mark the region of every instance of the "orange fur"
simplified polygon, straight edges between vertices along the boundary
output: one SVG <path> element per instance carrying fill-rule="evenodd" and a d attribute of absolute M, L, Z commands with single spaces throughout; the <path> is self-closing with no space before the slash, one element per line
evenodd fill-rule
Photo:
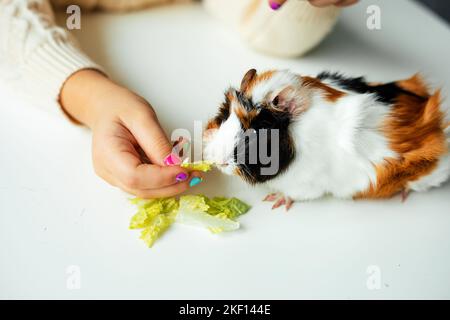
<path fill-rule="evenodd" d="M 387 158 L 384 163 L 376 165 L 377 180 L 376 184 L 371 184 L 367 190 L 356 195 L 355 198 L 383 198 L 390 197 L 397 193 L 408 189 L 408 183 L 417 180 L 433 171 L 437 165 L 439 158 L 448 153 L 446 138 L 444 131 L 444 115 L 440 108 L 440 90 L 430 96 L 423 82 L 417 74 L 409 79 L 397 82 L 400 87 L 408 91 L 413 92 L 419 96 L 409 95 L 405 93 L 400 95 L 381 128 L 388 140 L 390 148 L 398 154 L 398 158 Z"/>
<path fill-rule="evenodd" d="M 257 113 L 257 111 L 255 110 L 247 111 L 240 105 L 236 107 L 235 106 L 234 111 L 236 115 L 239 119 L 242 124 L 244 130 L 250 128 L 251 123 L 254 118 L 256 117 Z"/>
<path fill-rule="evenodd" d="M 345 93 L 341 91 L 328 86 L 320 81 L 319 79 L 311 77 L 305 76 L 306 77 L 302 77 L 302 82 L 305 87 L 318 89 L 322 91 L 325 95 L 325 99 L 331 102 L 335 102 L 336 101 L 340 98 L 345 95 Z"/>
<path fill-rule="evenodd" d="M 274 74 L 276 72 L 272 70 L 270 70 L 257 75 L 248 83 L 243 93 L 247 96 L 251 96 L 252 95 L 252 91 L 256 84 L 269 80 Z"/>
<path fill-rule="evenodd" d="M 420 75 L 421 74 L 415 74 L 410 78 L 405 80 L 397 81 L 397 85 L 404 90 L 412 92 L 420 96 L 426 97 L 429 96 L 429 90 L 427 86 Z"/>
<path fill-rule="evenodd" d="M 247 113 L 245 109 L 241 106 L 239 105 L 234 108 L 234 111 L 236 115 L 240 120 L 241 123 L 245 126 L 246 121 L 247 117 Z"/>
<path fill-rule="evenodd" d="M 319 79 L 311 77 L 301 77 L 302 83 L 302 87 L 306 89 L 309 88 L 321 90 L 324 94 L 326 99 L 331 102 L 334 102 L 346 94 L 346 93 L 328 86 L 322 83 Z M 260 74 L 256 74 L 252 77 L 248 77 L 249 73 L 246 74 L 241 85 L 241 90 L 246 96 L 250 97 L 255 86 L 262 82 L 268 81 L 274 75 L 275 71 L 271 70 L 264 72 Z M 243 108 L 239 106 L 235 110 L 236 114 L 245 128 L 249 127 L 252 120 L 257 113 L 252 111 L 248 112 Z M 303 112 L 305 109 L 298 109 L 297 113 Z M 278 110 L 274 110 L 275 113 Z"/>
<path fill-rule="evenodd" d="M 213 119 L 213 120 L 208 121 L 206 128 L 206 130 L 213 129 L 217 129 L 219 128 L 219 124 Z"/>
<path fill-rule="evenodd" d="M 216 117 L 212 119 L 207 123 L 206 129 L 218 129 L 220 126 L 222 121 L 226 119 L 220 119 L 220 117 Z M 229 102 L 230 102 L 230 106 L 228 103 L 223 103 L 220 107 L 219 109 L 222 111 L 229 111 L 229 108 L 235 98 L 233 94 L 229 91 L 226 94 L 226 96 Z"/>

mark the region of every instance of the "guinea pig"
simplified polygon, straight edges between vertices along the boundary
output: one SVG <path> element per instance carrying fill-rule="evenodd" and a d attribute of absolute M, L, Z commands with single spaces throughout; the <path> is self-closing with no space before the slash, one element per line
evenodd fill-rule
<path fill-rule="evenodd" d="M 420 76 L 416 75 L 406 80 L 384 83 L 368 83 L 363 77 L 349 78 L 337 73 L 322 72 L 317 77 L 303 76 L 287 71 L 269 71 L 258 74 L 256 70 L 252 69 L 245 74 L 239 89 L 232 87 L 225 92 L 225 100 L 220 106 L 217 115 L 208 122 L 205 133 L 204 158 L 215 163 L 225 173 L 239 176 L 250 184 L 265 184 L 272 192 L 263 200 L 274 201 L 273 209 L 285 205 L 288 210 L 295 201 L 313 200 L 326 195 L 349 199 L 374 198 L 388 198 L 400 192 L 404 201 L 410 190 L 423 191 L 439 186 L 447 180 L 450 174 L 449 137 L 449 124 L 445 119 L 446 115 L 441 106 L 440 92 L 430 93 Z"/>

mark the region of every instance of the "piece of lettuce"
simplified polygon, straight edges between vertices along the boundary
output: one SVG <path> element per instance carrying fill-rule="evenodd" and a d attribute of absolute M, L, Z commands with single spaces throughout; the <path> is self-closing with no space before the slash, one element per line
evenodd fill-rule
<path fill-rule="evenodd" d="M 161 237 L 161 236 L 171 225 L 174 221 L 174 219 L 164 214 L 160 214 L 153 218 L 150 224 L 142 230 L 140 238 L 144 241 L 149 248 L 152 247 L 156 240 Z"/>
<path fill-rule="evenodd" d="M 191 163 L 187 162 L 183 162 L 181 165 L 182 168 L 185 168 L 189 170 L 196 171 L 208 172 L 209 171 L 212 169 L 213 164 L 212 162 L 204 161 L 196 161 L 198 162 L 193 162 Z"/>
<path fill-rule="evenodd" d="M 187 196 L 181 196 L 180 199 L 179 211 L 176 218 L 176 222 L 188 225 L 204 227 L 215 233 L 219 233 L 225 231 L 231 231 L 239 229 L 239 222 L 229 219 L 225 214 L 221 215 L 220 212 L 215 214 L 211 214 L 207 211 L 211 208 L 207 203 L 208 201 L 205 196 L 197 196 L 189 195 Z"/>
<path fill-rule="evenodd" d="M 214 197 L 215 198 L 205 200 L 209 206 L 208 213 L 213 214 L 221 214 L 225 215 L 228 219 L 235 219 L 239 216 L 246 213 L 250 208 L 250 206 L 240 200 L 236 198 Z"/>
<path fill-rule="evenodd" d="M 138 206 L 138 211 L 132 218 L 130 222 L 130 229 L 143 229 L 141 233 L 141 237 L 147 245 L 150 248 L 154 243 L 170 226 L 175 221 L 175 217 L 179 206 L 178 201 L 174 198 L 165 198 L 146 200 L 137 198 L 130 201 L 134 204 Z"/>
<path fill-rule="evenodd" d="M 138 207 L 138 212 L 133 216 L 130 222 L 130 229 L 141 229 L 141 238 L 149 247 L 175 222 L 188 225 L 204 227 L 208 229 L 213 233 L 219 233 L 238 229 L 240 225 L 235 219 L 249 210 L 250 206 L 236 198 L 232 198 L 216 197 L 211 199 L 202 195 L 186 195 L 176 199 L 175 197 L 146 200 L 135 198 L 130 201 Z"/>

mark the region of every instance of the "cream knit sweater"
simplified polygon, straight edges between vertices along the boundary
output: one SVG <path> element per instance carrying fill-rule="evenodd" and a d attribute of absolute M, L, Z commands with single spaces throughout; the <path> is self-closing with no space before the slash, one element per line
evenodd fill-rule
<path fill-rule="evenodd" d="M 54 112 L 61 113 L 57 105 L 61 88 L 65 81 L 75 72 L 82 69 L 91 68 L 102 70 L 102 68 L 85 55 L 71 36 L 64 28 L 55 25 L 52 7 L 64 8 L 72 4 L 80 5 L 82 12 L 93 9 L 110 10 L 135 10 L 140 8 L 174 2 L 187 2 L 196 0 L 51 0 L 12 0 L 0 0 L 0 78 L 7 81 L 17 92 L 32 97 L 35 104 Z M 283 56 L 299 56 L 318 44 L 331 29 L 335 22 L 339 12 L 337 8 L 316 9 L 304 1 L 289 0 L 279 12 L 270 11 L 266 0 L 203 0 L 207 10 L 236 29 L 249 44 L 256 49 L 271 54 Z"/>

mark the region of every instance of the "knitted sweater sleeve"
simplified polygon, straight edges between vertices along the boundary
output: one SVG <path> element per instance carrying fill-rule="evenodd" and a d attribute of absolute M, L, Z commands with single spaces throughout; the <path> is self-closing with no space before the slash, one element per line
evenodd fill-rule
<path fill-rule="evenodd" d="M 96 69 L 101 70 L 101 68 L 86 56 L 80 49 L 75 41 L 67 31 L 55 25 L 54 15 L 49 0 L 0 0 L 0 79 L 10 85 L 13 90 L 32 99 L 33 104 L 58 114 L 63 114 L 58 104 L 61 89 L 65 81 L 75 72 L 82 69 Z"/>

